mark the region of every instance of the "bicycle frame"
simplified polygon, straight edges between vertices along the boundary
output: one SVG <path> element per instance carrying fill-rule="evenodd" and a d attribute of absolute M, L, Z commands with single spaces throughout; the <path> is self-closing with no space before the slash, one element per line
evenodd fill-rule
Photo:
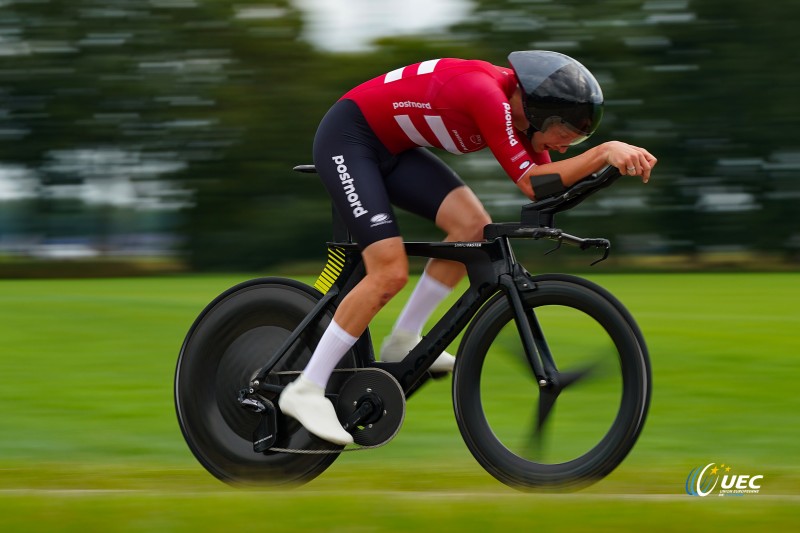
<path fill-rule="evenodd" d="M 365 349 L 357 352 L 370 355 L 357 363 L 363 367 L 375 367 L 386 371 L 398 380 L 407 398 L 432 375 L 427 371 L 439 355 L 462 332 L 484 303 L 499 291 L 503 291 L 509 299 L 515 314 L 515 319 L 527 356 L 537 380 L 543 386 L 549 382 L 552 366 L 544 341 L 534 315 L 524 310 L 520 292 L 535 289 L 530 276 L 514 257 L 508 236 L 503 235 L 490 241 L 466 242 L 405 242 L 406 253 L 410 256 L 444 259 L 463 263 L 466 267 L 470 285 L 457 301 L 432 328 L 416 347 L 401 362 L 389 363 L 375 361 L 369 335 L 363 335 L 359 341 Z M 314 286 L 326 293 L 253 380 L 262 383 L 273 366 L 283 357 L 305 328 L 327 312 L 333 310 L 352 288 L 364 277 L 364 267 L 359 247 L 352 243 L 328 243 L 328 263 Z"/>

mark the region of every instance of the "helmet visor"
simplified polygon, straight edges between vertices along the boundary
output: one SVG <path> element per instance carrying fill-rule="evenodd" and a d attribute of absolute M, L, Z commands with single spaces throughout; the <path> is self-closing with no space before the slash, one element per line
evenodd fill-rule
<path fill-rule="evenodd" d="M 557 116 L 553 116 L 544 120 L 540 131 L 543 133 L 554 127 L 560 130 L 560 134 L 565 140 L 565 144 L 572 146 L 578 145 L 588 139 L 597 127 L 591 128 L 589 132 L 577 128 L 562 118 Z M 593 123 L 598 124 L 599 120 Z M 600 113 L 602 116 L 602 109 Z"/>

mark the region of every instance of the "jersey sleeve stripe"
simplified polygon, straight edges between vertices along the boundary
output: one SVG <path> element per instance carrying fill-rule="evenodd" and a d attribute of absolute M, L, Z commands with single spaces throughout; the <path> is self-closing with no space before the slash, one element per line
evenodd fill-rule
<path fill-rule="evenodd" d="M 417 74 L 420 75 L 431 73 L 435 68 L 440 59 L 435 59 L 433 60 L 428 60 L 420 63 L 417 70 Z"/>
<path fill-rule="evenodd" d="M 400 127 L 410 140 L 419 146 L 432 147 L 432 146 L 422 135 L 417 129 L 408 115 L 396 115 L 394 118 Z"/>
<path fill-rule="evenodd" d="M 432 116 L 426 115 L 424 118 L 444 149 L 451 153 L 458 154 L 463 153 L 457 148 L 444 123 L 442 117 L 438 116 Z"/>
<path fill-rule="evenodd" d="M 521 175 L 515 179 L 513 179 L 514 184 L 515 183 L 518 183 L 525 175 L 530 167 L 529 167 L 525 169 Z M 533 165 L 531 166 L 535 166 L 537 165 Z"/>
<path fill-rule="evenodd" d="M 405 67 L 401 67 L 385 74 L 384 83 L 387 84 L 398 80 L 402 78 Z"/>

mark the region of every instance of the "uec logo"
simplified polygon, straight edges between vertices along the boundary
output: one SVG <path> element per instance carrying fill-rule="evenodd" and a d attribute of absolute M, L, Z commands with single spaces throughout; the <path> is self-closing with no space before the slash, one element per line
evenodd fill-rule
<path fill-rule="evenodd" d="M 760 482 L 764 475 L 742 475 L 728 474 L 732 468 L 723 464 L 718 468 L 715 463 L 710 463 L 704 467 L 697 467 L 690 472 L 687 478 L 685 487 L 686 493 L 692 496 L 705 497 L 712 493 L 719 483 L 719 496 L 734 495 L 739 496 L 750 493 L 758 493 L 761 487 Z"/>

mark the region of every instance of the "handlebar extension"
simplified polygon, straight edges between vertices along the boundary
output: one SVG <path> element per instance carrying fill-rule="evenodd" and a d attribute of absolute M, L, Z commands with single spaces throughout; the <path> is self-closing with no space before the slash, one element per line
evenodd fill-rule
<path fill-rule="evenodd" d="M 589 175 L 570 187 L 543 197 L 523 206 L 521 214 L 521 224 L 538 227 L 553 227 L 554 215 L 559 212 L 571 209 L 596 192 L 614 183 L 621 175 L 617 168 L 609 165 L 599 171 Z M 532 183 L 535 191 L 540 183 L 545 183 L 547 189 L 556 175 L 546 175 L 533 178 Z"/>
<path fill-rule="evenodd" d="M 593 265 L 606 259 L 610 250 L 610 241 L 603 238 L 582 238 L 565 233 L 553 226 L 555 213 L 574 207 L 594 193 L 614 183 L 621 175 L 616 167 L 609 166 L 584 178 L 569 188 L 559 187 L 560 176 L 556 175 L 539 176 L 532 184 L 536 193 L 543 196 L 532 202 L 523 206 L 521 210 L 521 219 L 519 223 L 498 223 L 486 225 L 483 236 L 489 241 L 498 237 L 542 239 L 557 241 L 557 246 L 546 253 L 548 254 L 557 250 L 565 243 L 576 246 L 583 250 L 594 248 L 603 249 L 603 256 L 591 264 Z"/>

